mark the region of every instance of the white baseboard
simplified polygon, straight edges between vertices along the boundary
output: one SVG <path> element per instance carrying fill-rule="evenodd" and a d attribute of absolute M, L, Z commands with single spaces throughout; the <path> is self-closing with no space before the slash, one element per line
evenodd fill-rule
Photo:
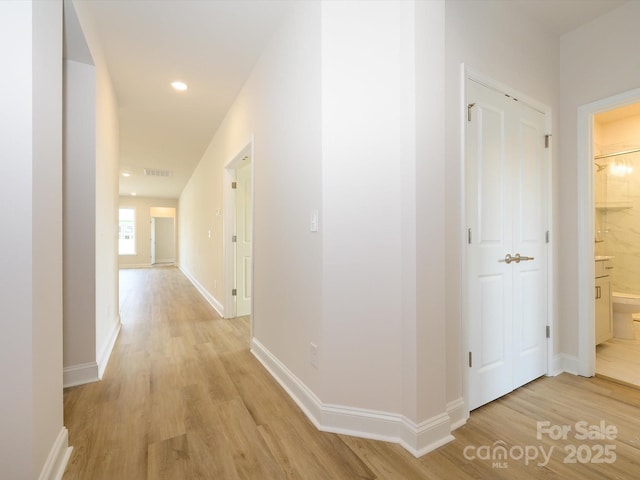
<path fill-rule="evenodd" d="M 449 416 L 446 412 L 419 423 L 421 424 L 416 424 L 405 417 L 401 417 L 405 427 L 401 431 L 402 438 L 398 443 L 418 458 L 455 439 L 451 434 L 451 424 Z"/>
<path fill-rule="evenodd" d="M 451 429 L 452 431 L 466 424 L 469 417 L 469 413 L 465 405 L 464 399 L 461 397 L 446 404 L 447 412 L 451 420 Z"/>
<path fill-rule="evenodd" d="M 563 353 L 555 354 L 553 361 L 553 369 L 550 376 L 556 376 L 564 372 L 573 374 L 574 375 L 578 375 L 578 368 L 579 362 L 577 357 L 575 356 Z"/>
<path fill-rule="evenodd" d="M 396 443 L 400 444 L 417 458 L 452 440 L 451 429 L 451 420 L 446 412 L 418 424 L 414 423 L 403 415 L 325 404 L 283 364 L 274 356 L 255 337 L 251 341 L 251 352 L 280 384 L 318 429 L 322 431 Z"/>
<path fill-rule="evenodd" d="M 175 263 L 175 259 L 171 258 L 172 259 L 156 259 L 155 265 L 156 264 L 171 264 Z"/>
<path fill-rule="evenodd" d="M 146 268 L 150 268 L 152 264 L 148 263 L 145 263 L 147 264 L 119 264 L 119 268 L 122 269 L 129 269 Z"/>
<path fill-rule="evenodd" d="M 110 333 L 108 337 L 104 343 L 101 349 L 97 359 L 98 371 L 98 376 L 100 379 L 102 378 L 107 365 L 114 346 L 118 336 L 121 329 L 121 320 L 119 314 L 115 320 L 114 324 Z"/>
<path fill-rule="evenodd" d="M 41 472 L 39 476 L 39 480 L 61 480 L 65 469 L 72 452 L 73 448 L 68 446 L 68 430 L 63 426 L 52 447 Z"/>
<path fill-rule="evenodd" d="M 63 368 L 63 387 L 66 388 L 91 383 L 100 380 L 98 365 L 95 361 L 90 363 L 80 364 Z"/>
<path fill-rule="evenodd" d="M 114 346 L 121 328 L 120 316 L 116 318 L 110 335 L 104 343 L 96 362 L 92 362 L 65 367 L 63 370 L 63 387 L 66 388 L 81 385 L 98 381 L 102 378 Z"/>
<path fill-rule="evenodd" d="M 187 271 L 181 266 L 183 265 L 178 265 L 178 267 L 182 272 L 191 282 L 194 286 L 221 317 L 224 318 L 224 308 L 222 304 L 211 294 Z"/>

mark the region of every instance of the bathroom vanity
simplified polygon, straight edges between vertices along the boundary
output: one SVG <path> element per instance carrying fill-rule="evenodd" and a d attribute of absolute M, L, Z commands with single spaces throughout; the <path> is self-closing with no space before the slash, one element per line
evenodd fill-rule
<path fill-rule="evenodd" d="M 597 256 L 595 259 L 595 319 L 596 329 L 595 336 L 597 345 L 613 337 L 613 320 L 610 271 L 612 267 L 610 264 L 610 257 L 604 256 Z"/>

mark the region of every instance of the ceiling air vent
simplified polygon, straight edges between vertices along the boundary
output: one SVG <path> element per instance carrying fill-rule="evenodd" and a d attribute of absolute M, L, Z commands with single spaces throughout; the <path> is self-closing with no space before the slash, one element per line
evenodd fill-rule
<path fill-rule="evenodd" d="M 147 176 L 162 177 L 170 177 L 172 176 L 172 172 L 168 170 L 165 170 L 153 168 L 145 168 L 143 173 Z"/>

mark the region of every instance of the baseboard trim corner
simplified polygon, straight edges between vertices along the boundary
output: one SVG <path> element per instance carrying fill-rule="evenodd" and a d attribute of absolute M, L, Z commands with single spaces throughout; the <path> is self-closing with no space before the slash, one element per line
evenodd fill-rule
<path fill-rule="evenodd" d="M 68 445 L 68 430 L 64 427 L 62 427 L 51 449 L 39 476 L 38 480 L 61 480 L 63 476 L 65 469 L 71 455 L 73 448 Z"/>
<path fill-rule="evenodd" d="M 465 425 L 469 417 L 469 413 L 467 409 L 463 398 L 461 397 L 446 404 L 447 412 L 450 418 L 451 426 L 451 431 L 461 427 L 461 426 Z"/>
<path fill-rule="evenodd" d="M 63 388 L 67 388 L 94 382 L 100 380 L 98 364 L 94 361 L 89 363 L 81 364 L 64 367 L 63 372 Z"/>
<path fill-rule="evenodd" d="M 559 353 L 554 356 L 553 363 L 553 369 L 550 376 L 556 376 L 562 373 L 569 373 L 574 375 L 578 375 L 579 367 L 579 359 L 575 356 L 563 353 Z"/>
<path fill-rule="evenodd" d="M 256 338 L 251 338 L 251 352 L 289 395 L 315 426 L 322 431 L 396 443 L 401 445 L 417 458 L 453 440 L 449 415 L 445 412 L 419 424 L 415 424 L 403 415 L 335 405 L 325 404 L 276 357 Z"/>
<path fill-rule="evenodd" d="M 104 343 L 97 361 L 98 367 L 98 377 L 100 380 L 103 376 L 110 358 L 112 352 L 121 329 L 121 320 L 119 314 L 115 320 L 114 324 L 110 333 L 107 339 Z"/>
<path fill-rule="evenodd" d="M 406 418 L 403 418 L 404 430 L 400 445 L 409 451 L 414 457 L 418 458 L 455 439 L 451 434 L 451 423 L 448 413 L 443 413 L 417 424 Z"/>

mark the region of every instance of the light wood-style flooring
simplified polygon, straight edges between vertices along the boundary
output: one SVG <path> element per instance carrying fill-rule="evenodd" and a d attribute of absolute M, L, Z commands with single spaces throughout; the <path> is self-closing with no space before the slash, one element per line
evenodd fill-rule
<path fill-rule="evenodd" d="M 554 378 L 541 378 L 496 401 L 474 411 L 467 424 L 454 432 L 455 440 L 418 460 L 397 445 L 319 432 L 249 352 L 249 319 L 223 320 L 209 306 L 177 268 L 121 270 L 121 296 L 122 330 L 102 381 L 65 390 L 65 420 L 73 453 L 64 476 L 65 480 L 254 479 L 350 480 L 355 479 L 424 480 L 517 479 L 640 479 L 640 391 L 598 378 L 586 379 L 565 374 Z M 585 440 L 576 439 L 576 421 L 608 428 L 617 428 L 615 439 Z M 547 433 L 537 438 L 537 421 L 570 428 L 565 438 L 552 439 Z M 503 461 L 485 459 L 486 454 L 498 452 L 501 445 L 509 454 Z M 551 453 L 548 463 L 543 462 L 542 451 Z M 527 461 L 525 450 L 531 457 L 536 449 L 538 458 Z"/>
<path fill-rule="evenodd" d="M 635 339 L 625 339 L 613 338 L 601 344 L 596 347 L 596 371 L 597 375 L 627 384 L 640 388 L 640 321 L 634 321 L 634 327 Z"/>

